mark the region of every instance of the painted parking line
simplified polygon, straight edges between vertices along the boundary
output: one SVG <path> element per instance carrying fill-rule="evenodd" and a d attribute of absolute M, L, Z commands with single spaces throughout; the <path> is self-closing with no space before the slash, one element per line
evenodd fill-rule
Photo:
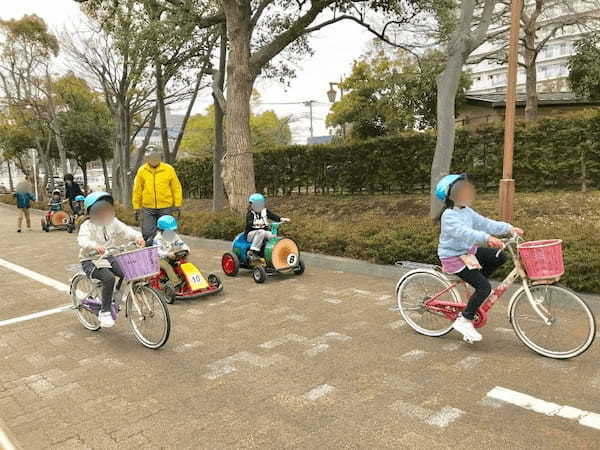
<path fill-rule="evenodd" d="M 6 450 L 16 450 L 16 448 L 7 435 L 0 427 L 0 448 Z"/>
<path fill-rule="evenodd" d="M 63 312 L 71 309 L 71 305 L 67 304 L 59 307 L 48 310 L 38 312 L 27 315 L 0 321 L 0 327 L 1 327 L 18 323 L 43 317 Z"/>
<path fill-rule="evenodd" d="M 70 289 L 68 285 L 26 268 L 0 258 L 0 266 L 15 272 L 52 288 L 60 292 L 69 293 Z M 63 305 L 59 307 L 23 316 L 0 321 L 0 327 L 14 324 L 55 314 L 68 310 L 72 307 L 69 305 Z"/>
<path fill-rule="evenodd" d="M 69 286 L 65 284 L 21 266 L 10 262 L 0 258 L 0 266 L 8 269 L 18 273 L 55 289 L 61 292 L 69 293 Z"/>
<path fill-rule="evenodd" d="M 584 426 L 600 430 L 600 414 L 594 413 L 569 406 L 565 406 L 539 399 L 532 396 L 498 386 L 487 393 L 487 397 L 517 406 L 529 410 L 549 416 L 556 416 L 571 420 L 576 420 L 580 424 Z"/>

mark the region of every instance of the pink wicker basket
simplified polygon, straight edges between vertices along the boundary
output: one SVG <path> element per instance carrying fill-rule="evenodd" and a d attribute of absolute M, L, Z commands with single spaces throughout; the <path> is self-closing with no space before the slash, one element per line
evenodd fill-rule
<path fill-rule="evenodd" d="M 534 280 L 553 279 L 560 278 L 564 273 L 564 267 L 562 245 L 562 240 L 556 239 L 551 240 L 533 241 L 520 244 L 518 248 L 521 261 L 529 278 Z"/>
<path fill-rule="evenodd" d="M 157 274 L 160 272 L 160 262 L 157 247 L 147 247 L 126 252 L 115 256 L 115 259 L 123 272 L 127 280 L 132 281 L 148 278 Z"/>

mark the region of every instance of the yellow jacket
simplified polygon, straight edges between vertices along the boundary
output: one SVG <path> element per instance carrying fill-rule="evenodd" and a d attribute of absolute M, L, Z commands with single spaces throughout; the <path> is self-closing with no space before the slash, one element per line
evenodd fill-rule
<path fill-rule="evenodd" d="M 182 190 L 180 182 L 173 167 L 171 165 L 161 162 L 155 169 L 147 163 L 140 167 L 135 178 L 132 196 L 132 205 L 134 209 L 145 208 L 159 208 L 180 207 L 182 203 Z"/>

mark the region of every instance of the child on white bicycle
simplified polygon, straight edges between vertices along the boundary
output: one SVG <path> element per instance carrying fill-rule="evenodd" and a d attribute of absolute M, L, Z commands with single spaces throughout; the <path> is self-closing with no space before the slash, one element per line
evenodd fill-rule
<path fill-rule="evenodd" d="M 435 191 L 437 198 L 444 202 L 445 208 L 440 217 L 441 225 L 438 253 L 444 272 L 456 275 L 475 289 L 465 309 L 455 322 L 453 328 L 470 341 L 479 341 L 483 338 L 473 325 L 477 310 L 493 291 L 488 278 L 506 262 L 506 255 L 497 251 L 505 246 L 501 240 L 493 236 L 511 233 L 523 234 L 522 230 L 504 222 L 495 221 L 482 216 L 470 208 L 476 197 L 476 187 L 468 180 L 466 175 L 451 174 L 446 176 L 439 181 Z M 487 244 L 490 248 L 478 247 L 478 244 Z"/>
<path fill-rule="evenodd" d="M 107 192 L 96 192 L 87 196 L 84 201 L 84 210 L 89 219 L 81 224 L 78 237 L 78 243 L 80 247 L 80 262 L 84 272 L 90 278 L 96 279 L 102 282 L 102 305 L 99 315 L 100 327 L 112 327 L 115 323 L 111 314 L 111 306 L 116 279 L 117 276 L 120 280 L 119 285 L 123 277 L 123 273 L 113 257 L 97 260 L 97 255 L 102 255 L 106 252 L 106 248 L 109 244 L 121 240 L 134 241 L 141 247 L 145 246 L 142 234 L 116 219 L 113 204 L 113 197 Z"/>

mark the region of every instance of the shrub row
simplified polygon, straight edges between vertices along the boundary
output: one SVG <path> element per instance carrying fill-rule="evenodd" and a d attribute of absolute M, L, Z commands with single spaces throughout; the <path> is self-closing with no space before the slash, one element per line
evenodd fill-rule
<path fill-rule="evenodd" d="M 286 226 L 284 233 L 296 240 L 302 250 L 319 253 L 365 260 L 383 264 L 392 264 L 398 260 L 407 260 L 438 264 L 436 253 L 439 228 L 426 217 L 411 215 L 393 217 L 387 212 L 380 212 L 375 209 L 363 212 L 351 220 L 347 220 L 315 214 L 309 209 L 302 215 L 303 208 L 298 208 L 294 215 L 294 223 Z M 600 226 L 596 221 L 597 212 L 589 211 L 597 206 L 596 195 L 589 194 L 585 199 L 564 198 L 554 213 L 561 215 L 548 216 L 547 205 L 553 198 L 541 199 L 539 195 L 527 200 L 527 208 L 517 208 L 515 223 L 526 229 L 528 240 L 563 237 L 566 270 L 563 280 L 570 288 L 581 291 L 600 293 L 600 254 L 597 250 L 597 237 L 600 231 Z M 230 212 L 214 213 L 206 211 L 195 211 L 185 207 L 180 223 L 180 232 L 184 234 L 214 239 L 231 240 L 243 229 L 242 219 Z M 129 224 L 135 224 L 133 212 L 117 206 L 119 218 Z M 1 195 L 0 202 L 15 204 L 11 195 Z M 484 203 L 482 213 L 493 215 L 492 207 Z M 348 207 L 354 206 L 354 210 L 361 210 L 360 203 L 349 201 Z M 538 203 L 541 209 L 538 213 L 535 208 Z M 498 275 L 504 275 L 508 267 Z"/>
<path fill-rule="evenodd" d="M 407 193 L 428 191 L 429 187 L 429 175 L 435 144 L 435 134 L 414 132 L 392 137 L 330 145 L 301 146 L 294 145 L 254 154 L 257 189 L 272 196 L 285 195 L 292 193 L 381 193 L 396 192 Z M 564 189 L 579 189 L 583 187 L 596 187 L 600 185 L 600 112 L 589 111 L 555 118 L 544 118 L 532 123 L 518 123 L 516 131 L 514 174 L 519 190 Z M 458 129 L 452 171 L 467 172 L 484 188 L 494 188 L 501 176 L 503 136 L 503 128 L 498 125 L 488 125 L 472 130 Z M 185 159 L 177 162 L 176 167 L 183 184 L 186 197 L 207 198 L 212 195 L 212 161 L 208 159 Z"/>

